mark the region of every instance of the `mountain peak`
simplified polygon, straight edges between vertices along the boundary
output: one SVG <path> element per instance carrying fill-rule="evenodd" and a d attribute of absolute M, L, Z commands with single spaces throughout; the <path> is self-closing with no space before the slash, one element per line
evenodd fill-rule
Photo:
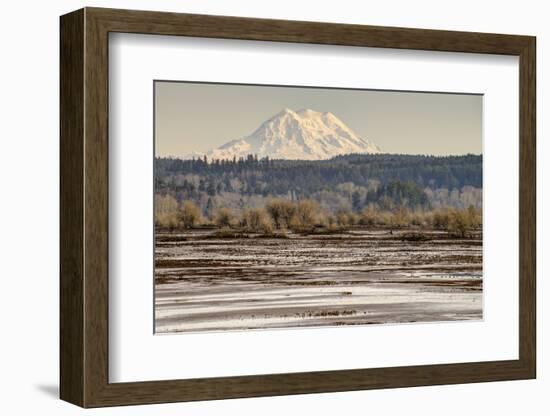
<path fill-rule="evenodd" d="M 244 157 L 250 154 L 255 154 L 259 157 L 268 157 L 274 159 L 294 159 L 311 160 L 328 159 L 338 155 L 354 153 L 380 153 L 380 149 L 367 139 L 361 138 L 332 113 L 328 112 L 320 112 L 310 109 L 303 109 L 296 111 L 286 108 L 263 123 L 251 134 L 243 138 L 231 141 L 206 153 L 209 158 L 220 159 L 231 159 L 235 157 Z"/>
<path fill-rule="evenodd" d="M 290 115 L 296 115 L 296 112 L 288 108 L 285 108 L 281 110 L 275 117 L 279 116 Z"/>
<path fill-rule="evenodd" d="M 297 114 L 301 116 L 317 116 L 321 114 L 323 114 L 319 112 L 311 109 L 307 109 L 301 109 L 295 112 Z"/>

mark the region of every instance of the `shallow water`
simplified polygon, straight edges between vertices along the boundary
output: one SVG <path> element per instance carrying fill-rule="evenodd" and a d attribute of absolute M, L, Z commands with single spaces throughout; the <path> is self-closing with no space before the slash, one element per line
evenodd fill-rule
<path fill-rule="evenodd" d="M 195 230 L 184 233 L 157 233 L 155 254 L 155 329 L 157 333 L 214 330 L 276 328 L 328 325 L 348 325 L 410 322 L 478 320 L 482 318 L 482 248 L 480 235 L 465 239 L 448 239 L 443 232 L 423 231 L 431 240 L 419 242 L 402 241 L 403 232 L 355 230 L 345 234 L 305 236 L 291 234 L 288 238 L 211 238 L 212 231 Z"/>

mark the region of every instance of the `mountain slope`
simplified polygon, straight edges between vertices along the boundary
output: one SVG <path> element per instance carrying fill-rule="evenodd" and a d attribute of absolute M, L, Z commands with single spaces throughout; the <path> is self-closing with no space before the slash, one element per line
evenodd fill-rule
<path fill-rule="evenodd" d="M 375 144 L 357 135 L 333 114 L 328 112 L 324 113 L 306 109 L 295 112 L 289 109 L 285 109 L 265 122 L 249 136 L 229 142 L 217 148 L 211 150 L 205 154 L 210 159 L 228 159 L 244 157 L 250 154 L 254 154 L 261 158 L 266 156 L 272 159 L 286 159 L 315 160 L 328 159 L 338 155 L 355 153 L 372 154 L 382 152 Z"/>

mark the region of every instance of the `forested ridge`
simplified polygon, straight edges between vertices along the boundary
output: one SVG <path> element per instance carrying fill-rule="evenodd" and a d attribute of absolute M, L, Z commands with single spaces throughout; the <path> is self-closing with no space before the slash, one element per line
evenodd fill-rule
<path fill-rule="evenodd" d="M 331 201 L 343 196 L 348 196 L 353 210 L 359 210 L 371 203 L 375 203 L 385 210 L 394 205 L 427 208 L 432 200 L 446 191 L 450 193 L 482 188 L 482 155 L 446 156 L 403 155 L 383 154 L 379 155 L 349 155 L 316 161 L 259 159 L 251 154 L 246 158 L 227 160 L 209 160 L 202 158 L 186 160 L 174 158 L 155 158 L 155 193 L 162 195 L 168 194 L 180 201 L 189 199 L 199 202 L 207 197 L 238 195 L 245 197 L 257 196 L 261 197 L 286 196 L 291 199 L 313 198 L 327 206 L 342 203 Z"/>
<path fill-rule="evenodd" d="M 429 187 L 433 189 L 443 188 L 452 189 L 467 186 L 482 188 L 482 155 L 472 155 L 438 157 L 431 156 L 391 155 L 358 155 L 340 156 L 329 160 L 313 161 L 305 161 L 258 159 L 252 155 L 245 159 L 231 160 L 214 160 L 210 161 L 203 159 L 185 160 L 173 158 L 157 158 L 155 162 L 155 178 L 157 191 L 169 187 L 184 191 L 204 190 L 212 194 L 224 191 L 234 192 L 230 179 L 238 178 L 242 185 L 242 194 L 285 194 L 290 191 L 306 196 L 321 190 L 328 190 L 340 184 L 350 182 L 359 186 L 367 186 L 370 181 L 377 180 L 382 186 L 393 181 L 412 182 L 422 188 Z M 193 182 L 183 180 L 180 184 L 175 178 L 184 175 L 197 175 L 201 178 L 197 188 Z"/>

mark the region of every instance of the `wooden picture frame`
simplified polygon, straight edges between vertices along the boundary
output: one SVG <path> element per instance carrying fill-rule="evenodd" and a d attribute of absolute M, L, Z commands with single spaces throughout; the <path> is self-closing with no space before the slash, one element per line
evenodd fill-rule
<path fill-rule="evenodd" d="M 91 407 L 344 391 L 536 378 L 536 314 L 535 265 L 536 242 L 535 61 L 535 37 L 525 36 L 459 32 L 245 18 L 92 8 L 86 8 L 62 16 L 60 22 L 61 37 L 60 42 L 61 89 L 60 94 L 61 173 L 60 320 L 60 395 L 62 399 L 83 407 Z M 122 383 L 110 383 L 108 377 L 108 100 L 108 35 L 112 32 L 356 46 L 509 55 L 518 56 L 520 69 L 519 92 L 520 147 L 519 226 L 519 359 L 514 360 L 297 373 Z"/>

